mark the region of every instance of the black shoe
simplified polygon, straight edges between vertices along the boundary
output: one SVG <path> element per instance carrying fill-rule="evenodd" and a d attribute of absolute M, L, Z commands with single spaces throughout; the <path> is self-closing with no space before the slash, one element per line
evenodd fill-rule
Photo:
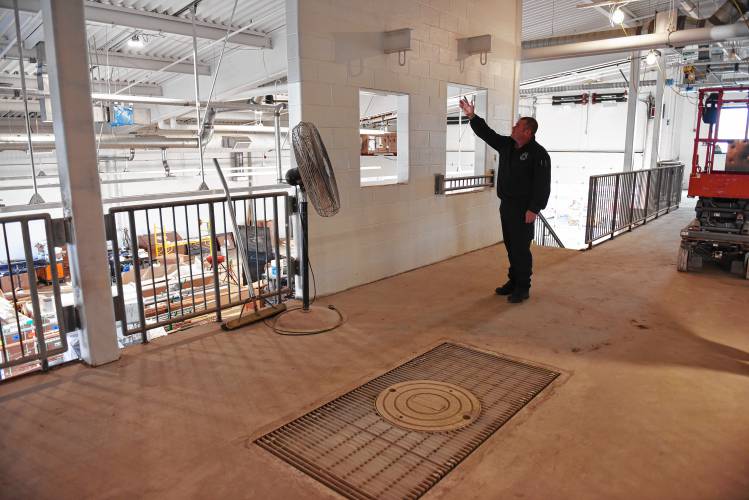
<path fill-rule="evenodd" d="M 529 298 L 529 290 L 514 290 L 508 297 L 508 302 L 513 303 L 521 303 Z"/>
<path fill-rule="evenodd" d="M 507 281 L 503 286 L 495 288 L 495 293 L 498 295 L 509 295 L 514 292 L 515 286 L 511 281 Z"/>

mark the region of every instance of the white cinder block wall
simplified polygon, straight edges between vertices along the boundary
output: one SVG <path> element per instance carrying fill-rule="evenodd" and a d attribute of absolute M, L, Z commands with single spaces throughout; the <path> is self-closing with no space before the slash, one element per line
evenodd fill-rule
<path fill-rule="evenodd" d="M 520 20 L 518 0 L 287 0 L 287 13 L 291 125 L 303 120 L 317 124 L 332 160 L 341 196 L 342 209 L 337 216 L 325 220 L 312 212 L 310 223 L 310 259 L 316 275 L 318 293 L 329 293 L 383 278 L 496 243 L 501 239 L 498 220 L 498 201 L 493 190 L 447 197 L 434 195 L 434 174 L 445 170 L 447 82 L 479 86 L 489 89 L 488 123 L 502 133 L 510 133 L 517 82 Z M 406 93 L 410 96 L 410 168 L 407 184 L 360 188 L 358 115 L 360 88 Z M 458 38 L 491 33 L 494 45 L 486 66 L 480 65 L 478 55 L 466 59 L 462 68 L 458 60 Z M 405 67 L 398 66 L 398 54 L 382 54 L 382 31 L 413 27 L 411 51 L 407 53 Z M 487 169 L 496 164 L 496 155 L 487 154 Z M 501 274 L 499 269 L 486 271 Z"/>

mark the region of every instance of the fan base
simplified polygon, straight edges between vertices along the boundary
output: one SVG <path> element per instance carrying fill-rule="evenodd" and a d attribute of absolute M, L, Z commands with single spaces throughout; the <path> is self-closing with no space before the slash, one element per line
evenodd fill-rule
<path fill-rule="evenodd" d="M 343 318 L 340 312 L 332 306 L 325 307 L 321 306 L 310 306 L 309 310 L 305 311 L 300 304 L 298 308 L 291 307 L 283 314 L 277 317 L 273 325 L 274 330 L 278 333 L 289 335 L 308 335 L 330 331 L 336 328 L 342 324 Z"/>

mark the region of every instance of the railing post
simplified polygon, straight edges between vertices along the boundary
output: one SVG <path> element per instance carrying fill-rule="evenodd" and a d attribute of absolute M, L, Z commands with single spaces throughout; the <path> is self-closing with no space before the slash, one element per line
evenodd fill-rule
<path fill-rule="evenodd" d="M 47 349 L 39 298 L 37 284 L 37 277 L 35 273 L 35 268 L 33 260 L 33 253 L 30 240 L 29 221 L 23 221 L 21 224 L 23 245 L 28 279 L 29 282 L 28 287 L 31 300 L 33 315 L 33 322 L 38 351 L 42 365 L 42 369 L 46 371 L 48 368 Z M 25 342 L 23 330 L 19 329 L 18 333 L 21 344 Z M 8 267 L 12 266 L 12 262 L 8 254 Z"/>
<path fill-rule="evenodd" d="M 115 216 L 110 212 L 105 215 L 105 230 L 108 240 L 112 242 L 113 262 L 113 270 L 117 291 L 117 296 L 114 300 L 115 314 L 115 321 L 121 321 L 122 335 L 126 335 L 127 326 L 122 279 L 120 269 L 119 246 Z"/>
<path fill-rule="evenodd" d="M 592 249 L 592 240 L 594 217 L 596 206 L 596 201 L 597 195 L 596 191 L 597 185 L 597 177 L 589 177 L 589 187 L 588 210 L 586 225 L 586 242 Z"/>
<path fill-rule="evenodd" d="M 284 207 L 285 217 L 285 232 L 286 238 L 285 245 L 287 272 L 287 286 L 293 295 L 295 288 L 293 281 L 293 277 L 295 274 L 294 264 L 292 262 L 290 254 L 290 250 L 293 226 L 290 222 L 293 209 L 294 198 L 288 194 L 285 197 Z"/>
<path fill-rule="evenodd" d="M 620 179 L 621 175 L 616 175 L 615 180 L 614 202 L 613 207 L 612 221 L 611 234 L 611 238 L 613 238 L 616 231 L 616 227 L 619 197 L 619 189 Z"/>
<path fill-rule="evenodd" d="M 637 185 L 637 181 L 639 177 L 636 172 L 631 173 L 632 181 L 632 189 L 630 209 L 629 220 L 629 231 L 631 231 L 633 227 L 634 215 L 635 196 L 636 192 Z"/>
<path fill-rule="evenodd" d="M 148 343 L 145 314 L 145 310 L 141 277 L 140 265 L 139 248 L 137 238 L 134 210 L 127 210 L 131 241 L 130 246 L 130 250 L 133 260 L 133 268 L 139 319 L 143 343 Z M 127 334 L 127 319 L 125 319 L 123 330 L 123 334 Z"/>
<path fill-rule="evenodd" d="M 442 174 L 438 173 L 436 174 L 435 175 L 435 189 L 434 191 L 436 195 L 441 195 L 445 194 L 444 185 L 444 180 L 445 176 Z"/>
<path fill-rule="evenodd" d="M 655 218 L 659 218 L 661 192 L 663 172 L 659 168 L 658 173 L 658 178 L 656 190 L 656 203 Z"/>
<path fill-rule="evenodd" d="M 646 188 L 645 195 L 644 218 L 643 224 L 647 223 L 649 214 L 648 212 L 649 208 L 649 199 L 651 179 L 652 170 L 648 170 L 647 173 Z"/>
<path fill-rule="evenodd" d="M 215 227 L 215 221 L 214 204 L 212 201 L 208 203 L 209 209 L 210 239 L 211 237 L 211 253 L 213 278 L 214 286 L 214 299 L 216 307 L 216 316 L 217 322 L 222 322 L 220 288 L 219 283 L 218 262 L 216 244 L 217 241 Z M 205 294 L 205 283 L 203 283 L 204 292 Z M 237 235 L 238 239 L 242 235 Z M 231 302 L 231 297 L 229 297 L 229 302 Z M 247 256 L 243 256 L 243 258 L 247 258 Z M 202 246 L 202 241 L 199 242 Z"/>

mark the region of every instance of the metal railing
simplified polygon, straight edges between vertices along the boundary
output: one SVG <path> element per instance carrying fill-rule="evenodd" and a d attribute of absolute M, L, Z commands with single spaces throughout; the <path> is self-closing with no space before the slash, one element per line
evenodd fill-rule
<path fill-rule="evenodd" d="M 585 242 L 589 248 L 602 239 L 608 237 L 612 238 L 620 233 L 678 207 L 681 200 L 681 183 L 684 172 L 683 163 L 664 162 L 663 166 L 654 169 L 590 176 Z"/>
<path fill-rule="evenodd" d="M 62 255 L 64 244 L 56 241 L 51 217 L 47 214 L 30 215 L 0 218 L 0 318 L 0 379 L 39 369 L 47 369 L 52 358 L 57 357 L 68 350 L 60 283 L 64 273 L 63 269 L 64 263 L 57 260 L 58 248 Z M 45 239 L 32 243 L 32 233 L 35 240 Z"/>
<path fill-rule="evenodd" d="M 553 229 L 545 217 L 540 213 L 539 213 L 534 226 L 534 243 L 539 246 L 543 246 L 559 248 L 565 248 L 562 242 Z"/>
<path fill-rule="evenodd" d="M 493 187 L 494 183 L 495 171 L 492 169 L 483 175 L 454 177 L 447 178 L 444 174 L 435 174 L 435 195 L 443 195 L 447 193 L 452 192 L 474 189 L 478 188 Z"/>
<path fill-rule="evenodd" d="M 224 197 L 158 203 L 112 208 L 106 216 L 107 237 L 111 244 L 110 266 L 117 293 L 115 299 L 115 317 L 121 324 L 124 337 L 140 334 L 143 342 L 148 342 L 148 331 L 162 327 L 169 328 L 195 317 L 214 313 L 220 322 L 222 310 L 255 300 L 281 303 L 293 289 L 293 269 L 291 257 L 291 198 L 286 191 L 232 196 L 240 234 L 234 234 Z M 252 276 L 246 276 L 240 264 L 240 258 L 247 258 Z M 242 238 L 248 254 L 241 257 L 237 238 Z M 250 285 L 255 298 L 250 297 Z"/>

